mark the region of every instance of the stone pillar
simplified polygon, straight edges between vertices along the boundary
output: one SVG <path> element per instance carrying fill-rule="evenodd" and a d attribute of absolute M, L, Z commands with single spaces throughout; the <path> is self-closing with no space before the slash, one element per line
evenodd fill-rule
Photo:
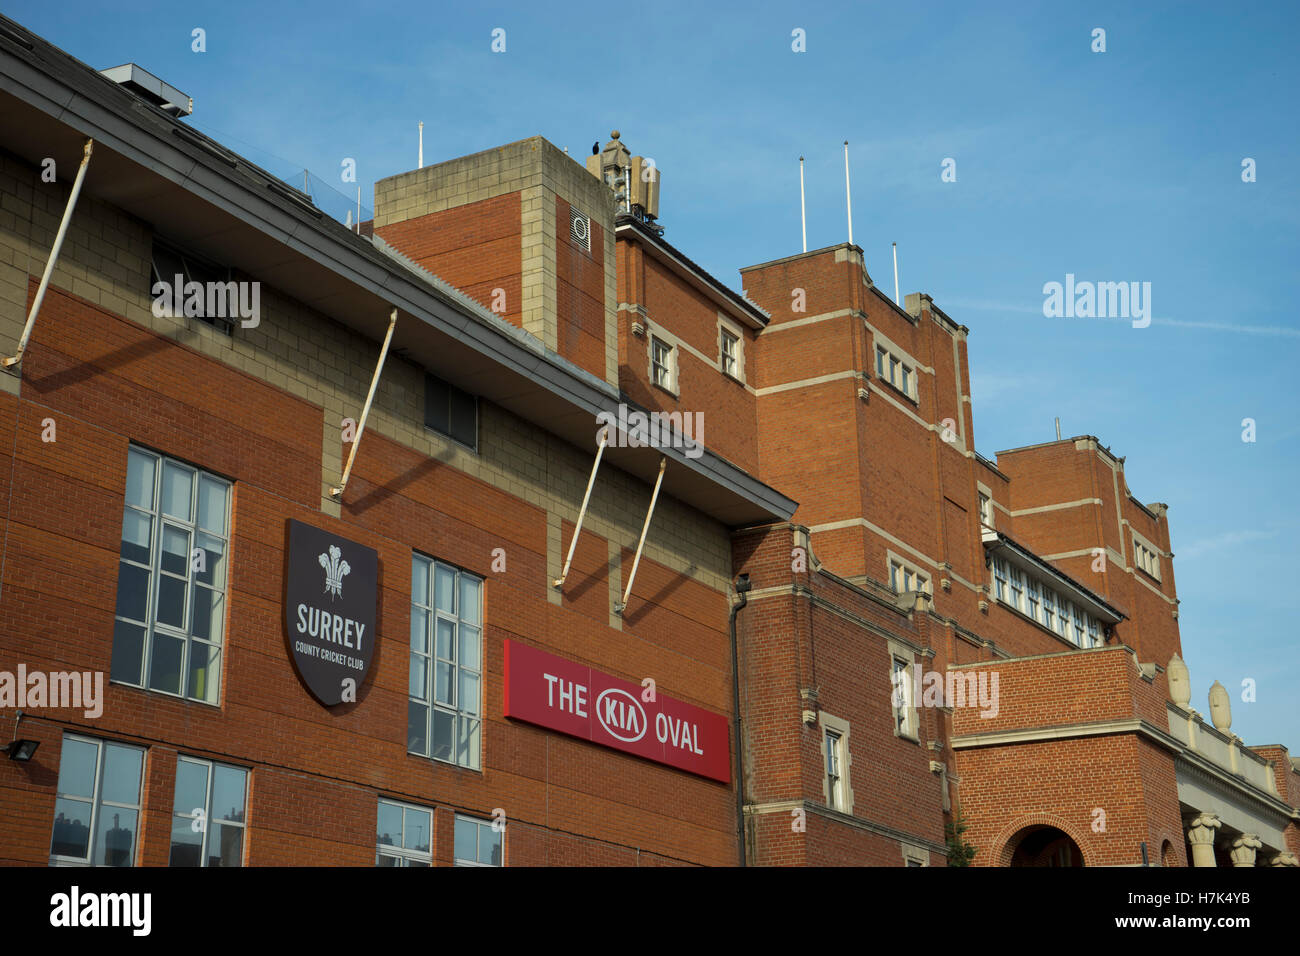
<path fill-rule="evenodd" d="M 1192 848 L 1192 867 L 1215 867 L 1214 843 L 1216 832 L 1222 825 L 1220 820 L 1214 813 L 1202 813 L 1187 823 L 1187 838 Z"/>
<path fill-rule="evenodd" d="M 1295 855 L 1289 852 L 1281 852 L 1273 855 L 1270 861 L 1270 865 L 1276 867 L 1296 867 L 1300 866 L 1300 862 Z"/>
<path fill-rule="evenodd" d="M 1264 845 L 1255 834 L 1244 834 L 1232 841 L 1230 854 L 1234 867 L 1254 867 L 1257 851 Z"/>

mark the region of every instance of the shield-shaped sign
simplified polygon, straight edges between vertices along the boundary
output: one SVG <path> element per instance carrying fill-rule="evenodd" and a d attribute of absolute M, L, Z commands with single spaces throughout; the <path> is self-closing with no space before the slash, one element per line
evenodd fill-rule
<path fill-rule="evenodd" d="M 355 693 L 364 680 L 373 658 L 376 639 L 378 556 L 376 550 L 295 520 L 288 520 L 285 602 L 285 624 L 291 658 L 306 687 L 323 705 L 330 706 L 356 699 Z"/>

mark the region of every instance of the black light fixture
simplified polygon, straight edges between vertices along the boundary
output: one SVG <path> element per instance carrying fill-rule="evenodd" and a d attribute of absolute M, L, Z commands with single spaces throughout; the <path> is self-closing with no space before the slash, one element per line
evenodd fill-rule
<path fill-rule="evenodd" d="M 742 573 L 737 578 L 734 585 L 735 591 L 739 594 L 745 594 L 751 590 L 751 585 L 750 578 L 748 573 Z"/>
<path fill-rule="evenodd" d="M 29 762 L 39 746 L 39 742 L 31 739 L 16 739 L 4 748 L 11 760 L 22 762 Z"/>

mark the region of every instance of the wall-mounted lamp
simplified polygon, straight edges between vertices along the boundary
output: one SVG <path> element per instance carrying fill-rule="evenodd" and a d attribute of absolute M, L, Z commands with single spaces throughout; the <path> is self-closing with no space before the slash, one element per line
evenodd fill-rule
<path fill-rule="evenodd" d="M 21 762 L 29 762 L 39 746 L 39 741 L 27 739 L 16 739 L 4 748 L 10 759 Z"/>

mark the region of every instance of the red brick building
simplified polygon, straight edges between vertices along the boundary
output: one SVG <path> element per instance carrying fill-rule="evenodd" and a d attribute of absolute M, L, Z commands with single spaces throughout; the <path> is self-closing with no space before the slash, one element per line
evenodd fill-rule
<path fill-rule="evenodd" d="M 1001 453 L 996 465 L 975 453 L 964 329 L 921 294 L 900 308 L 874 288 L 857 247 L 839 246 L 741 270 L 746 294 L 735 293 L 662 238 L 658 172 L 614 139 L 583 168 L 540 136 L 379 181 L 373 222 L 350 231 L 301 193 L 184 124 L 185 96 L 137 69 L 102 76 L 6 19 L 0 28 L 0 351 L 11 358 L 0 381 L 0 729 L 15 741 L 0 768 L 0 862 L 15 864 L 944 865 L 947 824 L 963 812 L 978 864 L 1155 864 L 1296 862 L 1300 776 L 1284 747 L 1245 748 L 1216 704 L 1213 729 L 1188 704 L 1164 505 L 1142 505 L 1124 485 L 1123 462 L 1090 437 Z M 183 294 L 161 303 L 175 275 Z"/>

